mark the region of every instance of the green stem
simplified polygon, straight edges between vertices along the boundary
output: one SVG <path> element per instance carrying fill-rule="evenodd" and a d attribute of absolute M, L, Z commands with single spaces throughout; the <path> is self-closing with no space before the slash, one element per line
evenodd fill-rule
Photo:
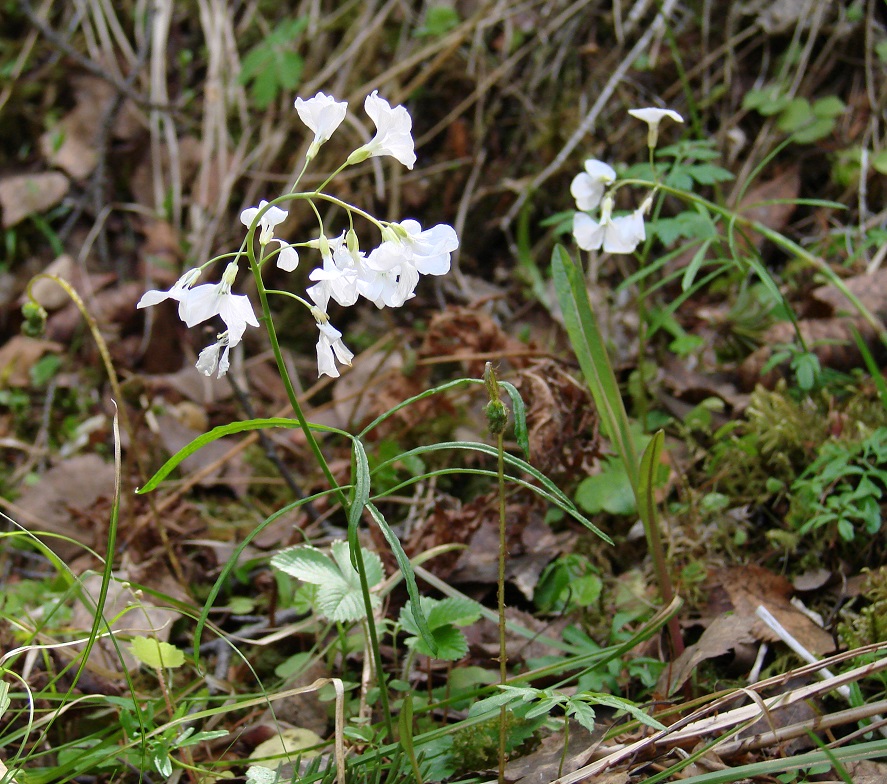
<path fill-rule="evenodd" d="M 346 514 L 350 506 L 348 498 L 337 482 L 304 414 L 287 368 L 283 358 L 270 310 L 267 293 L 262 277 L 259 264 L 256 260 L 252 249 L 254 229 L 247 234 L 247 255 L 256 284 L 264 321 L 278 369 L 295 416 L 313 454 Z M 358 546 L 355 555 L 363 599 L 367 615 L 367 625 L 374 656 L 382 706 L 388 737 L 394 737 L 392 720 L 379 647 L 378 638 L 362 554 Z"/>
<path fill-rule="evenodd" d="M 504 685 L 507 681 L 507 656 L 505 602 L 505 574 L 507 547 L 506 514 L 504 469 L 504 434 L 500 431 L 497 435 L 497 461 L 499 508 L 499 544 L 497 592 L 499 624 L 499 663 L 500 683 Z M 499 760 L 498 778 L 499 784 L 504 784 L 505 778 L 506 745 L 507 735 L 506 718 L 507 708 L 503 705 L 500 710 L 498 762 Z"/>

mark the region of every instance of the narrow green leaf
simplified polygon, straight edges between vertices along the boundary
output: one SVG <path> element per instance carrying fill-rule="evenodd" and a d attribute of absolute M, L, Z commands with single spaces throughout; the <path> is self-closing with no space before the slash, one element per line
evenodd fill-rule
<path fill-rule="evenodd" d="M 518 444 L 528 461 L 530 458 L 530 449 L 527 420 L 526 419 L 526 408 L 519 391 L 510 382 L 500 381 L 498 385 L 506 390 L 511 398 L 514 421 L 514 428 L 515 438 Z"/>
<path fill-rule="evenodd" d="M 352 454 L 354 485 L 352 497 L 348 510 L 348 540 L 350 547 L 351 562 L 355 570 L 358 570 L 357 552 L 360 547 L 358 531 L 360 521 L 369 498 L 371 482 L 367 455 L 362 443 L 359 438 L 352 438 Z"/>
<path fill-rule="evenodd" d="M 414 781 L 418 784 L 422 784 L 423 782 L 415 751 L 413 740 L 413 706 L 411 693 L 408 691 L 404 693 L 401 711 L 398 717 L 398 724 L 400 740 L 401 745 L 409 760 L 413 773 Z"/>
<path fill-rule="evenodd" d="M 275 427 L 294 428 L 299 427 L 298 420 L 286 418 L 268 418 L 241 421 L 219 426 L 195 439 L 172 456 L 164 464 L 144 486 L 136 490 L 136 494 L 145 494 L 156 488 L 181 462 L 207 444 L 225 436 L 241 432 Z M 320 430 L 328 430 L 323 427 L 316 427 Z"/>
<path fill-rule="evenodd" d="M 696 276 L 704 261 L 707 252 L 714 239 L 711 238 L 704 240 L 688 265 L 682 278 L 681 287 L 683 292 L 687 292 L 692 286 Z"/>
<path fill-rule="evenodd" d="M 409 597 L 412 603 L 413 615 L 419 634 L 433 655 L 437 655 L 437 646 L 421 607 L 421 600 L 417 585 L 413 568 L 398 538 L 388 524 L 384 517 L 372 503 L 367 502 L 366 508 L 379 527 L 390 547 L 404 578 Z"/>
<path fill-rule="evenodd" d="M 604 342 L 594 317 L 583 277 L 563 246 L 556 245 L 552 257 L 552 270 L 556 293 L 564 316 L 565 325 L 574 351 L 593 397 L 603 424 L 620 458 L 624 463 L 633 488 L 637 486 L 637 457 L 623 401 L 606 350 Z"/>
<path fill-rule="evenodd" d="M 657 472 L 664 443 L 664 432 L 660 429 L 654 435 L 644 451 L 641 460 L 639 475 L 638 496 L 638 511 L 647 529 L 657 525 L 656 508 L 654 493 Z"/>

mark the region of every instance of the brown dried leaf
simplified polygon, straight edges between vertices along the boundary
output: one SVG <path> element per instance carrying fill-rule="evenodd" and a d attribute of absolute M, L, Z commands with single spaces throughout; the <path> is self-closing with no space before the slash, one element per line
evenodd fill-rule
<path fill-rule="evenodd" d="M 94 532 L 107 529 L 108 520 L 93 520 L 94 530 L 85 530 L 76 521 L 80 516 L 88 520 L 90 511 L 94 509 L 100 498 L 113 498 L 115 473 L 114 466 L 94 454 L 82 454 L 73 456 L 55 466 L 42 475 L 36 484 L 24 488 L 15 505 L 25 513 L 19 522 L 31 531 L 44 531 L 70 537 L 72 542 L 53 537 L 45 541 L 60 557 L 69 560 L 74 554 L 82 552 L 84 546 L 95 547 L 98 543 Z"/>
<path fill-rule="evenodd" d="M 48 311 L 55 311 L 71 302 L 70 298 L 62 286 L 47 277 L 38 277 L 31 286 L 30 291 L 31 296 Z M 43 274 L 59 278 L 70 284 L 75 289 L 79 289 L 81 281 L 81 270 L 71 255 L 63 254 L 57 258 L 43 270 Z"/>
<path fill-rule="evenodd" d="M 61 353 L 65 348 L 59 343 L 27 337 L 23 335 L 13 335 L 0 349 L 0 388 L 11 387 L 30 387 L 30 370 L 45 353 Z"/>
<path fill-rule="evenodd" d="M 3 227 L 9 228 L 17 224 L 30 215 L 44 212 L 59 203 L 67 193 L 69 188 L 69 181 L 63 174 L 56 172 L 47 172 L 29 175 L 17 175 L 0 178 L 0 209 L 2 209 Z"/>
<path fill-rule="evenodd" d="M 718 617 L 707 627 L 700 638 L 695 644 L 688 646 L 673 664 L 662 673 L 657 689 L 663 693 L 671 694 L 681 687 L 703 661 L 725 655 L 735 649 L 737 645 L 751 643 L 755 641 L 752 629 L 756 621 L 755 617 L 726 614 Z"/>
<path fill-rule="evenodd" d="M 586 764 L 603 739 L 604 729 L 596 726 L 593 734 L 587 728 L 571 720 L 567 747 L 565 751 L 563 735 L 553 734 L 543 739 L 538 748 L 528 755 L 509 761 L 506 766 L 506 780 L 518 784 L 548 784 L 562 775 L 572 773 Z M 627 780 L 627 775 L 622 773 L 623 779 L 616 779 L 612 784 Z"/>
<path fill-rule="evenodd" d="M 98 164 L 99 152 L 96 146 L 101 132 L 101 125 L 112 100 L 116 97 L 115 88 L 105 80 L 92 75 L 79 75 L 72 79 L 76 103 L 75 108 L 63 117 L 57 126 L 47 131 L 41 136 L 39 144 L 42 153 L 52 165 L 66 171 L 73 179 L 82 180 L 91 174 Z M 118 113 L 113 132 L 116 138 L 131 138 L 141 131 L 131 103 L 124 104 L 124 110 Z"/>
<path fill-rule="evenodd" d="M 763 605 L 773 614 L 786 630 L 806 648 L 816 655 L 820 656 L 833 652 L 835 647 L 832 637 L 805 614 L 792 605 L 789 598 L 792 592 L 792 586 L 786 579 L 759 566 L 749 564 L 727 569 L 720 573 L 720 581 L 734 608 L 737 617 L 754 617 L 758 606 Z M 752 630 L 758 640 L 773 642 L 779 639 L 762 621 L 757 621 Z"/>
<path fill-rule="evenodd" d="M 118 579 L 110 581 L 103 615 L 114 633 L 152 637 L 164 642 L 168 641 L 172 625 L 179 617 L 179 613 L 168 608 L 155 606 L 143 592 L 135 593 L 128 583 L 123 581 L 124 574 L 117 574 Z M 132 673 L 139 669 L 140 663 L 124 643 L 115 648 L 112 639 L 100 638 L 90 652 L 89 667 L 103 677 L 121 679 L 124 671 Z M 72 622 L 74 629 L 88 629 L 92 627 L 94 607 L 101 591 L 102 575 L 92 574 L 83 579 L 82 588 L 92 601 L 75 605 Z"/>
<path fill-rule="evenodd" d="M 800 166 L 794 165 L 772 179 L 761 182 L 746 192 L 738 208 L 747 218 L 758 222 L 775 231 L 783 231 L 796 207 L 791 201 L 797 198 L 800 192 Z M 764 244 L 764 238 L 757 233 L 749 232 L 750 238 L 758 249 Z M 788 203 L 772 204 L 760 204 L 772 200 L 787 200 Z"/>

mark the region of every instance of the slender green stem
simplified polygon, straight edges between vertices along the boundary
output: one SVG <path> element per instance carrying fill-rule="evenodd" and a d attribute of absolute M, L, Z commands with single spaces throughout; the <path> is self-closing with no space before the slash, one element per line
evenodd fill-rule
<path fill-rule="evenodd" d="M 247 244 L 249 262 L 256 284 L 264 321 L 278 369 L 294 413 L 301 429 L 305 436 L 310 448 L 341 505 L 347 514 L 350 504 L 349 499 L 336 480 L 305 416 L 300 404 L 287 367 L 284 361 L 268 303 L 268 291 L 264 286 L 259 263 L 255 258 L 252 248 L 254 228 L 248 233 Z M 367 615 L 367 624 L 371 645 L 373 649 L 381 702 L 388 736 L 394 738 L 392 721 L 377 632 L 366 573 L 362 555 L 358 546 L 355 553 L 363 600 Z"/>
<path fill-rule="evenodd" d="M 499 625 L 499 663 L 500 683 L 504 685 L 507 681 L 507 656 L 505 602 L 505 573 L 507 548 L 506 512 L 504 466 L 504 434 L 500 431 L 497 435 L 497 462 L 499 509 L 499 543 L 497 592 Z M 507 708 L 503 705 L 500 710 L 498 759 L 499 763 L 498 776 L 499 784 L 504 784 L 505 778 L 507 728 L 506 724 Z"/>

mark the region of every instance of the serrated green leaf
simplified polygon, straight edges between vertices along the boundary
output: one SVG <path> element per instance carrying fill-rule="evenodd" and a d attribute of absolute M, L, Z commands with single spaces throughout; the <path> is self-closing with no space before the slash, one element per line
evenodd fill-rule
<path fill-rule="evenodd" d="M 344 582 L 344 578 L 334 562 L 322 551 L 309 545 L 300 545 L 288 549 L 274 555 L 271 559 L 272 566 L 303 582 L 320 585 L 327 581 Z"/>
<path fill-rule="evenodd" d="M 353 622 L 367 618 L 367 613 L 361 590 L 359 585 L 350 585 L 343 583 L 319 585 L 315 602 L 316 611 L 330 620 L 338 622 Z M 373 610 L 381 606 L 381 598 L 375 594 L 370 594 L 370 603 Z"/>
<path fill-rule="evenodd" d="M 467 598 L 461 597 L 448 597 L 442 600 L 433 600 L 434 604 L 427 610 L 426 615 L 428 625 L 432 629 L 445 624 L 452 624 L 458 626 L 470 625 L 478 620 L 481 615 L 481 608 L 479 604 Z"/>
<path fill-rule="evenodd" d="M 592 706 L 585 702 L 577 700 L 570 700 L 567 706 L 566 711 L 567 715 L 572 716 L 581 725 L 590 732 L 594 732 L 595 728 L 595 720 L 596 714 Z"/>
<path fill-rule="evenodd" d="M 421 637 L 415 636 L 408 638 L 406 642 L 420 654 L 446 661 L 456 661 L 467 655 L 468 651 L 467 641 L 463 633 L 454 626 L 449 624 L 433 629 L 432 634 L 436 648 L 434 653 Z"/>
<path fill-rule="evenodd" d="M 184 653 L 173 645 L 156 639 L 142 636 L 136 636 L 131 639 L 130 647 L 132 654 L 143 664 L 156 669 L 181 667 L 185 661 Z"/>
<path fill-rule="evenodd" d="M 593 692 L 584 692 L 575 697 L 580 697 L 585 701 L 600 705 L 607 706 L 627 713 L 640 722 L 652 728 L 659 730 L 665 730 L 666 728 L 662 723 L 650 716 L 634 703 L 628 700 L 608 694 Z"/>
<path fill-rule="evenodd" d="M 696 164 L 692 165 L 688 168 L 688 172 L 693 179 L 698 183 L 702 185 L 709 185 L 734 179 L 734 175 L 728 170 L 716 165 L 707 163 L 705 164 Z"/>
<path fill-rule="evenodd" d="M 350 546 L 348 542 L 342 541 L 336 541 L 331 544 L 331 551 L 333 558 L 341 573 L 349 584 L 359 586 L 359 577 L 353 566 L 350 554 Z M 371 589 L 385 578 L 384 568 L 380 557 L 377 553 L 366 548 L 361 548 L 367 582 Z"/>

